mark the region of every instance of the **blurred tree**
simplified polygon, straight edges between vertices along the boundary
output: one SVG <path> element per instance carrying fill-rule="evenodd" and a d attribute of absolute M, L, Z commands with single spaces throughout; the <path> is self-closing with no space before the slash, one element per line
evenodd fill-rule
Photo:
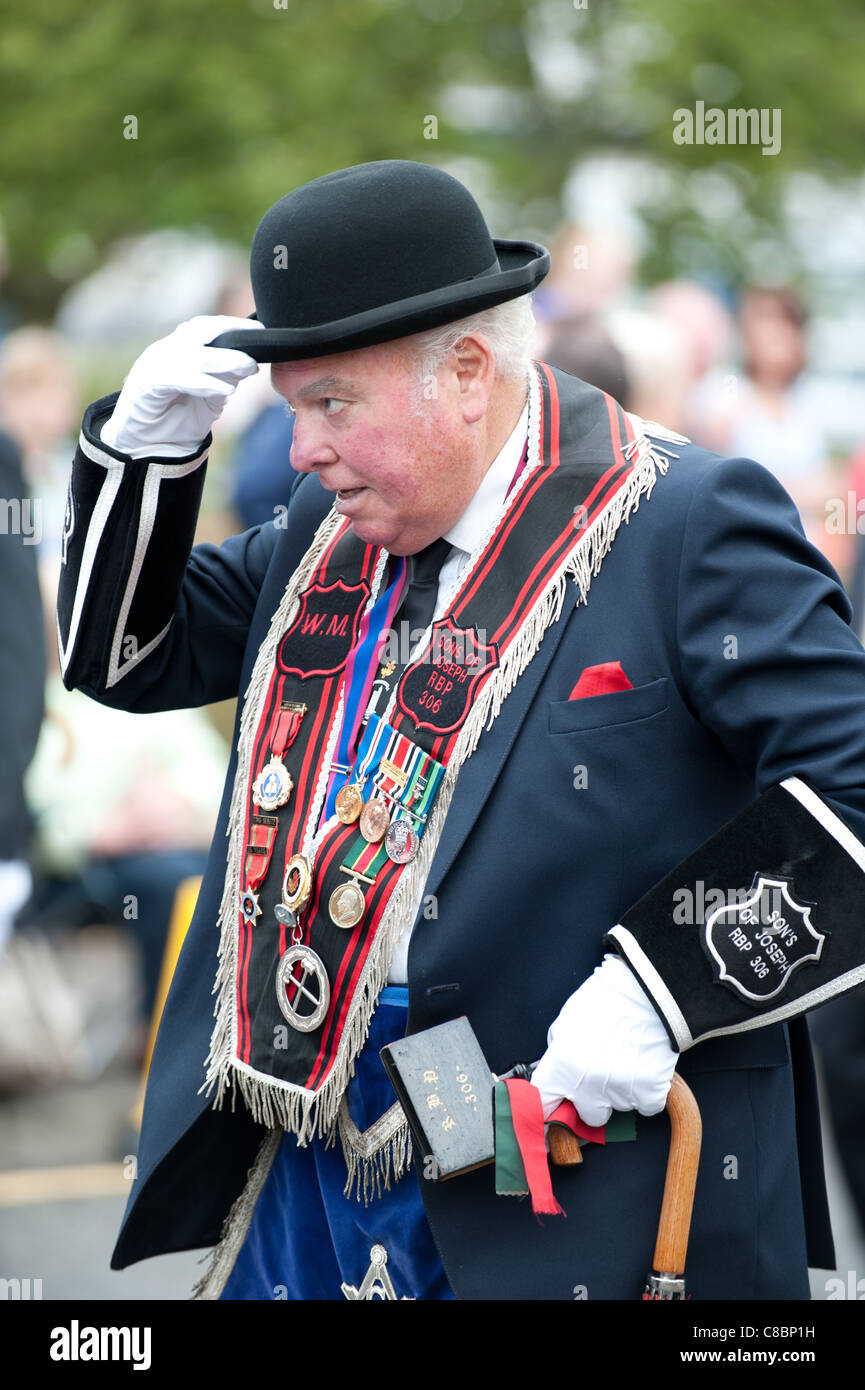
<path fill-rule="evenodd" d="M 67 282 L 92 266 L 105 246 L 121 234 L 167 225 L 202 226 L 246 245 L 261 213 L 282 191 L 328 170 L 374 158 L 418 158 L 440 163 L 469 158 L 487 165 L 509 209 L 528 203 L 554 211 L 562 182 L 577 157 L 602 149 L 653 156 L 660 174 L 644 210 L 652 235 L 647 258 L 653 272 L 667 273 L 680 264 L 694 238 L 716 242 L 723 266 L 736 270 L 737 240 L 771 226 L 777 214 L 781 174 L 815 168 L 838 178 L 860 168 L 865 91 L 860 75 L 865 13 L 859 0 L 761 0 L 644 0 L 639 6 L 615 0 L 355 0 L 237 0 L 227 5 L 208 0 L 119 0 L 95 9 L 75 0 L 31 0 L 26 9 L 0 0 L 0 210 L 10 245 L 10 290 L 28 313 L 47 315 Z M 782 108 L 783 151 L 772 157 L 753 146 L 676 145 L 673 112 L 700 99 L 707 105 Z M 692 177 L 709 168 L 714 185 Z"/>

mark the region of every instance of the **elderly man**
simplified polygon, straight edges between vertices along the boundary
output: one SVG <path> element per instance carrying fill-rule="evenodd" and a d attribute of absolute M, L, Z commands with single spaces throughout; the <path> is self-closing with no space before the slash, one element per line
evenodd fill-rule
<path fill-rule="evenodd" d="M 849 606 L 833 570 L 806 541 L 788 496 L 758 464 L 719 458 L 626 413 L 607 395 L 529 358 L 528 296 L 549 268 L 543 247 L 491 239 L 475 202 L 456 180 L 425 165 L 390 160 L 329 174 L 292 192 L 265 215 L 252 246 L 257 321 L 195 320 L 141 356 L 120 392 L 89 408 L 70 487 L 58 632 L 65 679 L 107 703 L 142 712 L 240 695 L 232 759 L 208 869 L 162 1021 L 148 1088 L 138 1176 L 113 1261 L 117 1268 L 158 1252 L 217 1244 L 201 1297 L 637 1298 L 652 1250 L 666 1155 L 665 1099 L 676 1063 L 701 1102 L 705 1137 L 691 1241 L 690 1286 L 696 1297 L 807 1298 L 807 1263 L 832 1263 L 805 1010 L 865 978 L 865 653 L 849 631 Z M 442 1183 L 412 1142 L 376 1056 L 385 1043 L 465 1014 L 496 1071 L 543 1056 L 533 1078 L 547 1116 L 564 1096 L 592 1126 L 636 1110 L 635 1139 L 592 1149 L 579 1169 L 557 1170 L 554 1189 L 569 1218 L 538 1223 L 528 1205 L 496 1196 L 489 1168 Z M 189 554 L 212 424 L 238 379 L 266 360 L 295 418 L 291 463 L 303 476 L 276 522 Z"/>

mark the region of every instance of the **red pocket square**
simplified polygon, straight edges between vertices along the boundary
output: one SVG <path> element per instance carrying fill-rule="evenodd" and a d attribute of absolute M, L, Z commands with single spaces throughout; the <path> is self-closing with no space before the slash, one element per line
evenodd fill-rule
<path fill-rule="evenodd" d="M 584 669 L 569 696 L 570 700 L 594 696 L 633 688 L 619 661 L 603 663 Z"/>

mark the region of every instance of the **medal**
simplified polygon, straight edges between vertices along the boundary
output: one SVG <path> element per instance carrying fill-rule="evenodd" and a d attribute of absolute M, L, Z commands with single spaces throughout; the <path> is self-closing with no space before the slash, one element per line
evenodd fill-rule
<path fill-rule="evenodd" d="M 392 815 L 391 805 L 399 798 L 393 793 L 401 793 L 408 781 L 408 772 L 393 758 L 399 753 L 411 752 L 413 746 L 407 740 L 396 734 L 390 725 L 380 721 L 377 731 L 377 744 L 387 738 L 386 753 L 380 757 L 378 769 L 373 779 L 373 794 L 364 807 L 360 819 L 360 830 L 365 839 L 371 843 L 378 843 L 383 839 Z"/>
<path fill-rule="evenodd" d="M 333 891 L 329 900 L 329 914 L 335 925 L 346 930 L 351 930 L 362 920 L 367 906 L 364 892 L 361 883 L 374 887 L 378 872 L 387 862 L 383 847 L 376 843 L 358 841 L 356 837 L 350 849 L 348 857 L 339 870 L 350 877 L 349 882 L 339 884 Z"/>
<path fill-rule="evenodd" d="M 307 705 L 291 701 L 281 701 L 271 739 L 271 759 L 263 768 L 253 783 L 253 803 L 266 811 L 273 811 L 288 802 L 294 782 L 283 762 L 284 755 L 295 739 L 307 709 Z"/>
<path fill-rule="evenodd" d="M 240 908 L 241 914 L 245 922 L 250 926 L 254 925 L 257 917 L 261 915 L 261 909 L 259 905 L 257 893 L 248 887 L 240 893 Z"/>
<path fill-rule="evenodd" d="M 335 811 L 342 824 L 353 824 L 363 815 L 364 809 L 363 789 L 372 769 L 377 765 L 382 752 L 391 738 L 391 732 L 388 726 L 382 724 L 376 716 L 371 716 L 368 721 L 365 733 L 358 754 L 358 758 L 353 781 L 342 788 L 336 797 Z"/>
<path fill-rule="evenodd" d="M 297 919 L 295 911 L 284 903 L 281 902 L 274 907 L 274 914 L 278 922 L 283 926 L 293 931 L 297 924 Z"/>
<path fill-rule="evenodd" d="M 386 756 L 382 757 L 374 780 L 375 794 L 365 807 L 360 820 L 361 833 L 371 842 L 379 842 L 384 835 L 387 855 L 394 863 L 405 864 L 415 856 L 419 847 L 420 835 L 400 813 L 400 808 L 414 815 L 410 809 L 414 801 L 418 800 L 429 779 L 420 774 L 432 760 L 423 751 L 404 736 L 392 732 Z"/>
<path fill-rule="evenodd" d="M 413 859 L 418 851 L 420 843 L 419 835 L 412 827 L 408 819 L 400 819 L 392 822 L 388 827 L 385 838 L 385 846 L 388 857 L 394 862 L 400 864 L 406 863 Z"/>
<path fill-rule="evenodd" d="M 280 756 L 274 756 L 265 766 L 253 784 L 253 803 L 267 811 L 272 811 L 288 802 L 294 783 Z"/>
<path fill-rule="evenodd" d="M 385 846 L 388 857 L 395 863 L 403 864 L 411 861 L 418 853 L 420 842 L 430 810 L 434 802 L 444 771 L 444 766 L 418 748 L 413 756 L 407 760 L 410 774 L 407 786 L 400 795 L 399 804 L 401 813 L 391 822 L 386 833 Z"/>
<path fill-rule="evenodd" d="M 297 915 L 303 909 L 310 897 L 312 882 L 312 866 L 307 856 L 303 854 L 296 854 L 287 863 L 284 875 L 282 892 L 284 905 Z"/>
<path fill-rule="evenodd" d="M 351 875 L 350 881 L 339 885 L 332 893 L 329 900 L 329 916 L 336 926 L 347 930 L 352 929 L 362 920 L 366 907 L 365 895 L 359 884 L 359 879 L 370 885 L 374 884 L 375 879 L 362 874 L 358 870 L 341 865 L 341 872 Z"/>
<path fill-rule="evenodd" d="M 376 843 L 381 841 L 387 829 L 390 818 L 390 809 L 383 799 L 374 796 L 364 807 L 360 817 L 360 832 L 369 843 Z"/>
<path fill-rule="evenodd" d="M 357 821 L 361 814 L 363 807 L 362 787 L 357 783 L 351 783 L 343 787 L 337 795 L 335 805 L 336 815 L 341 822 L 348 825 Z"/>
<path fill-rule="evenodd" d="M 365 898 L 356 881 L 352 880 L 337 887 L 331 895 L 329 902 L 329 915 L 334 924 L 343 929 L 353 929 L 362 919 L 365 909 Z"/>
<path fill-rule="evenodd" d="M 252 816 L 249 836 L 245 851 L 242 881 L 239 897 L 240 916 L 246 925 L 252 927 L 261 913 L 258 898 L 258 891 L 267 872 L 278 825 L 277 818 L 269 816 Z"/>
<path fill-rule="evenodd" d="M 276 973 L 276 992 L 280 1009 L 290 1026 L 301 1032 L 310 1032 L 319 1027 L 326 1015 L 330 999 L 330 988 L 324 964 L 315 952 L 308 947 L 295 944 L 288 948 L 281 958 Z M 294 990 L 293 999 L 289 1001 L 288 992 L 290 988 Z"/>

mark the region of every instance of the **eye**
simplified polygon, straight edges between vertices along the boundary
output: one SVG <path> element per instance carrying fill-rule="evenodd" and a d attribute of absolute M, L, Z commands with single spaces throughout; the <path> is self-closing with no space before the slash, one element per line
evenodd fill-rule
<path fill-rule="evenodd" d="M 322 398 L 321 403 L 324 409 L 324 413 L 331 416 L 337 414 L 345 406 L 346 402 L 338 398 Z"/>

